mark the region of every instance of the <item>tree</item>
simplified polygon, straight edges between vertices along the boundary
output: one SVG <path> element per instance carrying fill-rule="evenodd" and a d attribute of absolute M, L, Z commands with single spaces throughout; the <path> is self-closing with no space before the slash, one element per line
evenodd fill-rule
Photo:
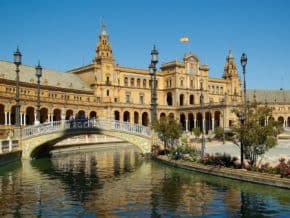
<path fill-rule="evenodd" d="M 165 117 L 167 118 L 162 118 L 158 121 L 155 124 L 154 129 L 157 133 L 159 137 L 164 143 L 164 149 L 166 150 L 167 145 L 172 145 L 176 139 L 177 139 L 181 136 L 182 132 L 182 126 L 175 120 L 171 117 Z"/>
<path fill-rule="evenodd" d="M 268 118 L 272 116 L 272 109 L 266 106 L 262 106 L 256 102 L 254 102 L 245 109 L 243 108 L 234 110 L 235 114 L 244 113 L 244 119 L 236 123 L 232 129 L 235 136 L 232 141 L 239 146 L 243 143 L 243 153 L 244 157 L 250 161 L 250 165 L 255 165 L 259 156 L 261 156 L 267 151 L 271 148 L 277 145 L 277 135 L 283 131 L 282 125 L 278 122 Z M 267 126 L 265 120 L 269 119 Z"/>

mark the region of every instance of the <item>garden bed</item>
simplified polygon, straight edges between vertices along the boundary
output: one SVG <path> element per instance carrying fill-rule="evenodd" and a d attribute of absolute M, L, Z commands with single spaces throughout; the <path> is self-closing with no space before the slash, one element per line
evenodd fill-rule
<path fill-rule="evenodd" d="M 273 186 L 281 188 L 290 189 L 290 179 L 286 178 L 280 178 L 280 175 L 256 172 L 252 171 L 248 171 L 245 169 L 237 169 L 215 166 L 209 165 L 205 165 L 198 163 L 182 160 L 174 160 L 165 155 L 159 155 L 152 158 L 166 164 L 172 166 L 184 169 L 217 176 L 233 179 L 249 182 L 267 185 Z"/>

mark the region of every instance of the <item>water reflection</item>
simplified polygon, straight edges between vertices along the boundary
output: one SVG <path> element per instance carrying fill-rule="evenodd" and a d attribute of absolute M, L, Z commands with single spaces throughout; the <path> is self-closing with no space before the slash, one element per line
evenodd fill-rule
<path fill-rule="evenodd" d="M 67 154 L 63 153 L 57 154 L 52 158 L 19 163 L 5 168 L 0 168 L 0 216 L 17 217 L 25 216 L 34 217 L 45 217 L 49 216 L 56 217 L 175 217 L 229 216 L 238 217 L 290 216 L 290 191 L 215 177 L 192 173 L 178 169 L 167 167 L 156 162 L 140 159 L 134 148 L 130 147 L 116 148 Z"/>

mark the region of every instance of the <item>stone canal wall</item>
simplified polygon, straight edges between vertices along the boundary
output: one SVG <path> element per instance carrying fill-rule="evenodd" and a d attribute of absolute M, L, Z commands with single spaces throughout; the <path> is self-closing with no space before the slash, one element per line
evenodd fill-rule
<path fill-rule="evenodd" d="M 2 166 L 7 164 L 13 162 L 21 160 L 21 155 L 22 151 L 18 150 L 19 151 L 13 151 L 8 153 L 4 153 L 0 154 L 0 166 Z"/>
<path fill-rule="evenodd" d="M 282 178 L 278 175 L 274 175 L 270 174 L 254 172 L 248 171 L 244 169 L 235 169 L 220 167 L 205 165 L 200 164 L 182 160 L 172 160 L 167 156 L 157 156 L 153 158 L 153 159 L 174 167 L 176 167 L 192 171 L 223 177 L 238 180 L 255 183 L 260 184 L 273 186 L 281 188 L 290 189 L 290 179 L 286 178 Z"/>

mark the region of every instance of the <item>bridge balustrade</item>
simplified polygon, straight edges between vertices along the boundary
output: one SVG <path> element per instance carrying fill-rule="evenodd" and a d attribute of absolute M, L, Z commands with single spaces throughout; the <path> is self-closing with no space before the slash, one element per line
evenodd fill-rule
<path fill-rule="evenodd" d="M 144 136 L 151 137 L 151 128 L 137 124 L 134 124 L 126 122 L 121 122 L 116 120 L 102 119 L 91 119 L 89 120 L 74 120 L 56 121 L 35 126 L 26 127 L 21 130 L 21 133 L 16 133 L 20 135 L 20 138 L 24 139 L 35 136 L 44 134 L 48 134 L 54 132 L 66 130 L 70 130 L 77 129 L 77 130 L 84 129 L 94 129 L 94 128 L 102 130 L 107 130 L 112 131 L 112 130 L 125 132 Z"/>
<path fill-rule="evenodd" d="M 62 121 L 53 121 L 55 122 L 46 123 L 36 126 L 32 126 L 23 128 L 21 132 L 21 138 L 24 139 L 31 137 L 37 136 L 38 135 L 47 134 L 53 132 L 58 131 L 62 129 L 61 122 Z"/>

